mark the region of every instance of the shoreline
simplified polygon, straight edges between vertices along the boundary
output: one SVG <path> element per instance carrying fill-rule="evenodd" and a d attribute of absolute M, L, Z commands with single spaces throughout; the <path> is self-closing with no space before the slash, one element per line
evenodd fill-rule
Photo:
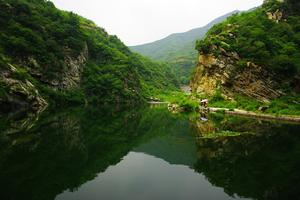
<path fill-rule="evenodd" d="M 169 104 L 169 102 L 165 102 L 155 101 L 149 101 L 146 103 L 151 104 Z"/>
<path fill-rule="evenodd" d="M 237 109 L 236 109 L 220 108 L 209 107 L 208 110 L 211 112 L 223 111 L 227 114 L 234 115 L 238 115 L 251 117 L 255 118 L 268 119 L 279 120 L 295 122 L 300 123 L 300 116 L 283 115 L 275 116 L 277 115 L 259 113 Z M 201 112 L 201 107 L 200 110 Z"/>

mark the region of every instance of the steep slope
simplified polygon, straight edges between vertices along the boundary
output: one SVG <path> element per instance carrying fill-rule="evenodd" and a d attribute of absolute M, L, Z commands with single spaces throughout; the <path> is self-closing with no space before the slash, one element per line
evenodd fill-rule
<path fill-rule="evenodd" d="M 213 27 L 208 33 L 204 40 L 197 41 L 197 48 L 199 52 L 199 60 L 197 68 L 191 81 L 191 85 L 193 92 L 207 96 L 212 96 L 216 95 L 221 98 L 230 99 L 234 99 L 239 95 L 246 96 L 264 102 L 286 95 L 295 95 L 299 94 L 300 84 L 300 19 L 299 13 L 300 7 L 299 1 L 291 0 L 282 1 L 274 0 L 264 1 L 263 6 L 252 11 L 243 13 L 229 18 L 224 22 Z M 297 104 L 299 108 L 299 102 L 294 100 L 289 100 L 285 106 Z"/>
<path fill-rule="evenodd" d="M 187 83 L 190 77 L 190 74 L 196 63 L 197 52 L 194 47 L 197 39 L 204 37 L 207 31 L 214 25 L 223 21 L 228 17 L 239 11 L 234 11 L 229 13 L 214 20 L 205 26 L 200 28 L 193 29 L 189 31 L 182 33 L 176 33 L 169 36 L 163 39 L 150 43 L 142 45 L 134 46 L 130 47 L 131 50 L 153 59 L 170 63 L 175 70 L 182 83 Z"/>
<path fill-rule="evenodd" d="M 52 2 L 45 0 L 0 0 L 0 100 L 1 108 L 7 108 L 32 107 L 37 108 L 42 107 L 50 101 L 61 104 L 70 103 L 83 103 L 87 101 L 100 102 L 116 102 L 116 103 L 141 101 L 154 90 L 164 90 L 174 88 L 177 83 L 168 66 L 152 62 L 152 61 L 132 52 L 115 36 L 108 35 L 104 29 L 97 27 L 94 23 L 75 14 L 56 9 Z"/>

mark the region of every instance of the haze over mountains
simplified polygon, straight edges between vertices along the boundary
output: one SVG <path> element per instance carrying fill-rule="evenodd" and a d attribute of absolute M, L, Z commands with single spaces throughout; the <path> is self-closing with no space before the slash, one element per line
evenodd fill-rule
<path fill-rule="evenodd" d="M 181 81 L 181 83 L 188 83 L 190 76 L 190 74 L 196 62 L 197 52 L 195 49 L 195 43 L 197 39 L 203 38 L 208 30 L 215 25 L 223 21 L 228 17 L 234 14 L 240 12 L 236 10 L 216 19 L 209 23 L 205 26 L 198 28 L 193 29 L 189 31 L 181 33 L 176 33 L 172 34 L 167 37 L 157 41 L 150 43 L 130 47 L 131 50 L 153 59 L 155 60 L 167 62 L 173 66 L 178 77 Z"/>

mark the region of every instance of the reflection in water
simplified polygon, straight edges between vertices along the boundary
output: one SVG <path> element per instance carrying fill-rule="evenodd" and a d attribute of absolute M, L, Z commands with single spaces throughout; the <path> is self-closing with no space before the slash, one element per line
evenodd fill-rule
<path fill-rule="evenodd" d="M 212 187 L 210 183 L 206 181 L 204 176 L 200 174 L 196 174 L 194 171 L 183 165 L 172 165 L 161 159 L 141 153 L 131 152 L 117 165 L 109 168 L 103 173 L 102 173 L 92 181 L 88 182 L 81 187 L 78 191 L 74 192 L 66 191 L 57 197 L 57 200 L 64 200 L 85 199 L 89 200 L 104 199 L 108 199 L 112 200 L 119 199 L 142 200 L 165 199 L 183 199 L 196 200 L 200 199 L 211 200 L 220 199 L 229 200 L 234 198 L 225 195 L 221 188 Z"/>
<path fill-rule="evenodd" d="M 300 166 L 300 138 L 298 125 L 267 122 L 235 117 L 225 117 L 221 115 L 208 115 L 208 121 L 201 121 L 198 116 L 174 115 L 167 111 L 166 107 L 158 106 L 151 108 L 143 108 L 119 111 L 112 108 L 75 108 L 57 111 L 46 111 L 26 129 L 22 129 L 16 134 L 7 134 L 12 123 L 0 119 L 0 175 L 1 199 L 37 199 L 41 200 L 64 199 L 199 199 L 240 199 L 244 198 L 255 199 L 282 199 L 286 197 L 297 199 L 300 176 L 298 170 Z M 230 137 L 224 133 L 242 133 L 237 137 Z M 219 137 L 202 137 L 213 134 Z"/>
<path fill-rule="evenodd" d="M 232 117 L 226 117 L 216 114 L 211 116 L 211 120 L 205 123 L 201 122 L 196 123 L 197 135 L 202 135 L 209 134 L 209 131 L 216 132 L 226 131 L 243 133 L 237 137 L 197 138 L 198 156 L 198 160 L 195 166 L 196 171 L 204 174 L 213 185 L 223 187 L 226 193 L 230 195 L 237 194 L 238 196 L 256 199 L 299 199 L 300 177 L 300 144 L 299 125 L 291 124 L 281 124 L 277 122 L 264 121 L 259 121 L 248 118 Z"/>

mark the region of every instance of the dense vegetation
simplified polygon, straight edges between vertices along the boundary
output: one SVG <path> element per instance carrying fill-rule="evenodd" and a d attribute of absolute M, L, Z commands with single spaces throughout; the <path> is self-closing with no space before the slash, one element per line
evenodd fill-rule
<path fill-rule="evenodd" d="M 194 50 L 194 46 L 197 39 L 204 37 L 207 31 L 214 25 L 221 22 L 231 15 L 238 11 L 234 11 L 218 18 L 214 20 L 205 26 L 191 30 L 187 32 L 181 33 L 176 33 L 169 36 L 163 39 L 150 43 L 142 45 L 135 46 L 129 47 L 134 51 L 153 59 L 166 62 L 174 69 L 175 73 L 181 84 L 188 84 L 190 79 L 191 73 L 196 64 L 197 58 L 197 51 Z"/>
<path fill-rule="evenodd" d="M 299 115 L 300 113 L 299 91 L 300 60 L 300 14 L 299 16 L 300 5 L 298 1 L 292 0 L 279 1 L 275 0 L 268 0 L 260 7 L 250 11 L 237 14 L 230 17 L 225 21 L 215 26 L 209 30 L 205 38 L 196 42 L 196 48 L 200 54 L 212 54 L 217 58 L 226 58 L 231 52 L 231 55 L 236 54 L 238 57 L 231 60 L 235 67 L 230 70 L 235 70 L 235 74 L 241 74 L 243 70 L 247 70 L 248 63 L 254 63 L 260 66 L 268 73 L 277 90 L 283 91 L 280 98 L 273 99 L 268 102 L 262 102 L 254 98 L 250 98 L 241 94 L 234 94 L 234 100 L 230 100 L 222 95 L 222 91 L 216 91 L 215 95 L 210 98 L 210 106 L 216 107 L 239 108 L 253 111 L 257 111 L 261 106 L 265 107 L 267 113 Z"/>
<path fill-rule="evenodd" d="M 208 33 L 206 39 L 197 41 L 196 49 L 200 52 L 207 53 L 211 51 L 213 46 L 220 46 L 226 51 L 238 52 L 239 56 L 243 59 L 240 62 L 241 67 L 246 66 L 246 62 L 250 61 L 266 67 L 275 72 L 283 78 L 287 78 L 290 79 L 290 76 L 299 75 L 300 71 L 300 20 L 299 11 L 300 9 L 299 2 L 292 0 L 283 3 L 274 0 L 270 1 L 266 1 L 263 6 L 252 11 L 239 14 L 230 17 L 224 22 L 214 26 Z M 283 13 L 282 19 L 278 14 L 278 19 L 270 20 L 267 16 L 268 12 L 273 15 L 277 10 Z M 221 54 L 220 49 L 216 49 L 212 52 L 216 55 Z"/>
<path fill-rule="evenodd" d="M 71 12 L 67 12 L 59 10 L 54 6 L 52 2 L 45 0 L 0 0 L 0 59 L 1 69 L 5 68 L 9 63 L 14 65 L 18 70 L 23 72 L 23 78 L 30 80 L 49 101 L 62 101 L 67 102 L 71 100 L 81 103 L 86 100 L 84 99 L 102 102 L 110 101 L 114 102 L 137 101 L 144 99 L 154 91 L 175 89 L 177 81 L 168 66 L 154 62 L 132 52 L 115 36 L 108 35 L 104 29 L 97 27 L 94 23 Z M 79 68 L 78 72 L 81 80 L 75 84 L 66 86 L 66 82 L 70 79 L 74 78 L 74 68 Z M 1 95 L 2 101 L 9 92 L 9 89 L 4 87 L 3 81 L 1 80 Z"/>

